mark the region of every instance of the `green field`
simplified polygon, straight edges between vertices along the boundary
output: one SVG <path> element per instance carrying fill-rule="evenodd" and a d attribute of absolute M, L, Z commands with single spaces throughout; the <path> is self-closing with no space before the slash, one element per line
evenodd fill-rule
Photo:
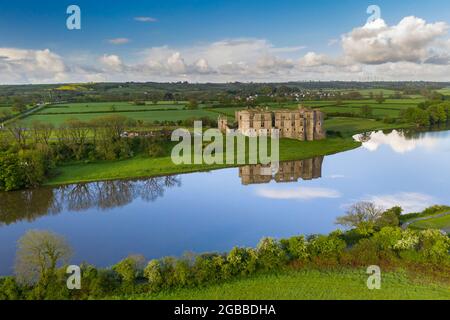
<path fill-rule="evenodd" d="M 170 157 L 152 158 L 141 155 L 130 159 L 115 161 L 101 161 L 90 163 L 79 163 L 57 167 L 58 174 L 47 182 L 48 185 L 53 185 L 114 179 L 147 177 L 210 170 L 233 166 L 224 164 L 208 165 L 203 165 L 187 164 L 177 165 L 173 163 Z M 280 161 L 306 159 L 321 155 L 327 155 L 352 149 L 360 146 L 360 143 L 356 142 L 351 138 L 342 139 L 338 138 L 332 138 L 324 140 L 305 142 L 289 139 L 281 139 L 280 144 Z"/>
<path fill-rule="evenodd" d="M 386 300 L 402 300 L 417 299 L 424 300 L 428 299 L 445 300 L 450 299 L 450 286 L 446 284 L 438 284 L 420 283 L 411 280 L 402 272 L 390 272 L 382 273 L 381 290 L 368 290 L 366 283 L 368 275 L 362 270 L 321 271 L 315 270 L 302 270 L 300 271 L 288 271 L 277 274 L 257 275 L 253 277 L 205 287 L 189 289 L 182 289 L 156 294 L 145 294 L 120 297 L 114 297 L 118 299 L 146 299 L 169 300 L 287 300 Z"/>
<path fill-rule="evenodd" d="M 410 228 L 419 229 L 438 229 L 446 231 L 446 232 L 450 233 L 450 214 L 449 214 L 441 216 L 433 217 L 432 217 L 414 222 L 409 226 Z"/>
<path fill-rule="evenodd" d="M 36 120 L 51 123 L 57 126 L 69 119 L 74 118 L 84 121 L 86 121 L 103 116 L 115 114 L 120 114 L 128 117 L 132 119 L 151 122 L 158 121 L 177 121 L 192 118 L 208 117 L 215 120 L 220 113 L 233 119 L 235 111 L 242 108 L 231 105 L 227 107 L 211 108 L 217 103 L 215 102 L 200 104 L 198 109 L 194 110 L 185 110 L 189 102 L 183 101 L 174 102 L 172 101 L 159 101 L 158 103 L 148 102 L 144 105 L 137 105 L 132 102 L 106 102 L 84 103 L 65 103 L 48 106 L 36 113 L 29 116 L 24 119 L 25 123 L 29 124 Z M 387 116 L 394 118 L 398 117 L 401 110 L 411 107 L 415 107 L 420 102 L 425 100 L 420 98 L 418 99 L 387 99 L 384 103 L 380 104 L 373 100 L 366 99 L 362 100 L 346 100 L 337 105 L 335 101 L 305 101 L 298 103 L 294 102 L 284 103 L 268 103 L 267 105 L 272 109 L 288 108 L 293 109 L 297 108 L 300 103 L 308 107 L 317 108 L 325 112 L 334 113 L 340 112 L 345 113 L 360 114 L 362 106 L 367 105 L 372 107 L 374 116 L 379 118 Z"/>
<path fill-rule="evenodd" d="M 46 115 L 34 114 L 24 119 L 25 123 L 31 124 L 35 120 L 53 124 L 57 126 L 61 125 L 65 121 L 69 119 L 74 118 L 84 121 L 88 121 L 100 117 L 115 115 L 122 115 L 132 119 L 152 122 L 157 121 L 173 121 L 184 120 L 192 118 L 208 117 L 212 119 L 217 119 L 218 114 L 210 111 L 198 109 L 200 110 L 178 110 L 156 111 L 142 111 L 138 112 L 134 111 L 121 113 L 119 112 L 92 113 L 72 114 L 64 114 Z"/>
<path fill-rule="evenodd" d="M 333 118 L 325 120 L 325 129 L 333 131 L 338 131 L 344 134 L 349 135 L 375 130 L 393 129 L 401 127 L 399 124 L 388 124 L 378 121 L 370 119 L 354 118 L 338 117 Z"/>

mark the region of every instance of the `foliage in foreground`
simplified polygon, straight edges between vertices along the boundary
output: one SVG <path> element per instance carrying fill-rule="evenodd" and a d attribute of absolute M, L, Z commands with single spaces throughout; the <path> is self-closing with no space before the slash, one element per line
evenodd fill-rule
<path fill-rule="evenodd" d="M 32 269 L 34 277 L 23 277 L 23 270 L 16 267 L 16 277 L 7 277 L 0 279 L 0 299 L 79 299 L 102 298 L 135 294 L 156 294 L 176 289 L 201 287 L 268 272 L 278 272 L 291 268 L 366 267 L 370 265 L 381 265 L 393 268 L 408 268 L 413 267 L 424 274 L 432 271 L 445 278 L 450 274 L 450 238 L 438 230 L 402 230 L 396 218 L 401 209 L 395 208 L 382 212 L 367 204 L 356 204 L 346 215 L 358 226 L 346 232 L 336 231 L 328 235 L 297 236 L 279 240 L 268 238 L 262 239 L 256 248 L 246 248 L 236 247 L 227 253 L 186 254 L 180 258 L 168 257 L 152 260 L 146 264 L 144 257 L 137 255 L 130 256 L 121 261 L 110 269 L 99 269 L 87 264 L 82 265 L 82 290 L 68 290 L 66 286 L 67 277 L 64 267 L 56 268 L 56 262 L 65 262 L 51 257 L 66 257 L 70 250 L 60 238 L 47 232 L 44 236 L 35 231 L 23 237 L 17 257 L 26 258 L 29 263 L 26 275 Z M 37 242 L 30 242 L 29 239 L 38 239 L 41 246 L 36 246 Z M 364 214 L 361 210 L 369 210 Z M 347 222 L 344 218 L 339 222 Z"/>

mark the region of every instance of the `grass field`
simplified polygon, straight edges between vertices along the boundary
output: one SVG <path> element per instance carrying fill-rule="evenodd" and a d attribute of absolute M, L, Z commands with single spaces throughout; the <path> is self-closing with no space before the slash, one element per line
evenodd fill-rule
<path fill-rule="evenodd" d="M 338 131 L 344 134 L 349 135 L 375 130 L 394 129 L 399 128 L 400 124 L 388 124 L 378 121 L 370 119 L 354 118 L 338 117 L 333 118 L 325 120 L 325 127 L 327 130 Z"/>
<path fill-rule="evenodd" d="M 442 216 L 441 216 L 418 221 L 415 222 L 410 225 L 410 228 L 419 229 L 439 229 L 444 230 L 449 233 L 450 233 L 450 214 Z"/>
<path fill-rule="evenodd" d="M 219 114 L 227 115 L 233 120 L 235 111 L 242 108 L 230 105 L 230 107 L 211 108 L 216 102 L 200 104 L 198 110 L 184 110 L 189 102 L 183 101 L 174 102 L 172 101 L 159 101 L 158 103 L 148 102 L 144 105 L 137 105 L 131 102 L 107 102 L 85 103 L 66 103 L 48 106 L 36 113 L 29 116 L 24 119 L 25 123 L 29 124 L 35 120 L 52 123 L 57 126 L 71 118 L 76 118 L 83 121 L 88 121 L 97 117 L 115 114 L 120 114 L 136 120 L 141 120 L 150 122 L 159 121 L 173 121 L 184 120 L 190 118 L 208 117 L 215 120 Z M 325 112 L 337 112 L 359 114 L 362 106 L 366 105 L 371 106 L 375 117 L 381 117 L 388 116 L 394 118 L 398 117 L 401 110 L 415 106 L 424 99 L 420 98 L 418 99 L 387 99 L 384 103 L 380 104 L 373 100 L 368 99 L 360 100 L 344 100 L 340 105 L 336 105 L 336 101 L 305 101 L 301 103 L 308 107 L 317 108 Z M 267 105 L 274 110 L 282 108 L 288 108 L 293 109 L 297 108 L 299 103 L 293 102 L 287 103 L 268 103 Z"/>
<path fill-rule="evenodd" d="M 95 118 L 111 115 L 122 115 L 132 119 L 152 122 L 157 121 L 173 121 L 184 120 L 192 118 L 208 117 L 215 120 L 219 114 L 209 111 L 200 109 L 198 110 L 178 110 L 156 111 L 146 111 L 114 112 L 97 113 L 65 114 L 44 115 L 36 114 L 30 116 L 24 119 L 26 123 L 30 124 L 35 120 L 53 124 L 58 126 L 68 119 L 75 118 L 84 121 L 88 121 Z"/>
<path fill-rule="evenodd" d="M 424 281 L 420 283 L 410 280 L 403 272 L 387 272 L 382 274 L 380 290 L 368 290 L 366 283 L 368 275 L 362 270 L 347 270 L 337 271 L 324 271 L 312 270 L 288 271 L 277 274 L 259 275 L 250 278 L 237 280 L 225 283 L 202 288 L 186 289 L 180 289 L 168 292 L 163 292 L 155 295 L 149 294 L 134 295 L 126 297 L 114 297 L 118 299 L 196 300 L 273 300 L 379 300 L 402 300 L 417 299 L 424 300 L 428 299 L 445 300 L 450 299 L 450 286 L 446 284 L 431 284 Z"/>
<path fill-rule="evenodd" d="M 210 170 L 233 166 L 224 164 L 208 165 L 201 165 L 187 164 L 177 165 L 173 163 L 170 157 L 152 158 L 141 155 L 133 158 L 119 161 L 101 161 L 90 163 L 81 163 L 62 166 L 57 168 L 58 174 L 45 184 L 52 185 L 115 179 L 147 177 Z M 360 146 L 360 143 L 356 142 L 351 138 L 342 139 L 338 138 L 331 138 L 331 139 L 309 142 L 305 142 L 289 139 L 282 139 L 280 142 L 280 161 L 308 159 L 315 156 L 332 154 L 343 151 L 349 150 Z"/>

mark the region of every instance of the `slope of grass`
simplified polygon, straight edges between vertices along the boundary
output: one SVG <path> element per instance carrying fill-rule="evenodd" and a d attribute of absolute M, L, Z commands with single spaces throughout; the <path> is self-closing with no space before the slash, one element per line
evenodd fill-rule
<path fill-rule="evenodd" d="M 445 215 L 436 217 L 430 217 L 430 218 L 414 222 L 409 226 L 410 228 L 419 229 L 438 229 L 445 230 L 450 233 L 450 214 Z"/>
<path fill-rule="evenodd" d="M 366 283 L 368 276 L 364 270 L 355 270 L 346 269 L 338 271 L 325 271 L 311 270 L 287 271 L 277 274 L 257 275 L 250 278 L 236 280 L 221 284 L 208 286 L 203 288 L 183 289 L 160 293 L 155 295 L 149 294 L 115 297 L 117 299 L 146 299 L 169 300 L 224 300 L 228 299 L 235 300 L 253 299 L 258 300 L 274 299 L 279 300 L 345 300 L 349 299 L 368 300 L 386 299 L 391 300 L 426 299 L 440 299 L 445 300 L 450 299 L 450 286 L 446 284 L 417 283 L 412 281 L 402 272 L 392 272 L 382 273 L 380 290 L 368 290 Z"/>

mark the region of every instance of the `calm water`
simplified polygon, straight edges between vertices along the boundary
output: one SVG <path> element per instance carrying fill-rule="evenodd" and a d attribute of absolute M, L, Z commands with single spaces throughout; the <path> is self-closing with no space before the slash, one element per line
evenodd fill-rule
<path fill-rule="evenodd" d="M 253 247 L 263 236 L 286 237 L 298 234 L 326 233 L 336 228 L 334 224 L 336 216 L 343 214 L 346 206 L 360 200 L 371 200 L 385 207 L 400 205 L 410 213 L 434 204 L 449 204 L 450 176 L 450 131 L 415 134 L 405 134 L 394 131 L 390 133 L 377 132 L 357 137 L 365 142 L 361 148 L 336 155 L 282 164 L 280 172 L 274 177 L 260 176 L 258 166 L 238 168 L 135 181 L 119 181 L 84 184 L 11 193 L 0 193 L 0 274 L 11 274 L 17 241 L 28 229 L 46 229 L 65 236 L 74 249 L 73 264 L 85 261 L 101 266 L 110 266 L 129 254 L 139 253 L 151 258 L 182 254 L 186 252 L 225 251 L 236 245 Z"/>

